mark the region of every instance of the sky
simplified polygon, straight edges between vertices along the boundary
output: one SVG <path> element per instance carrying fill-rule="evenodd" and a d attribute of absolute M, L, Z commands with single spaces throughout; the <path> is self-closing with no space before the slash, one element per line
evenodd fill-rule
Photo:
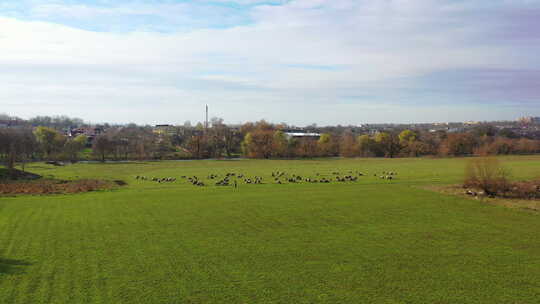
<path fill-rule="evenodd" d="M 68 115 L 92 122 L 135 123 L 145 124 L 197 122 L 203 120 L 205 105 L 209 105 L 210 117 L 220 117 L 230 124 L 263 119 L 277 123 L 284 122 L 300 126 L 315 123 L 319 125 L 347 124 L 511 120 L 527 114 L 540 117 L 540 0 L 191 0 L 50 0 L 0 0 L 0 112 L 25 118 L 40 115 Z"/>

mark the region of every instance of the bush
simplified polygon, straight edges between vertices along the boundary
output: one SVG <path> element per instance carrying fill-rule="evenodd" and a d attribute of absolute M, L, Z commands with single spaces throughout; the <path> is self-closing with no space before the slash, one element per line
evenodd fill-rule
<path fill-rule="evenodd" d="M 509 172 L 501 166 L 500 162 L 495 158 L 490 158 L 487 157 L 483 158 L 476 158 L 469 161 L 466 168 L 466 172 L 464 184 L 464 188 L 474 188 L 482 190 L 486 195 L 491 196 L 504 195 L 511 190 L 511 184 L 508 180 Z"/>
<path fill-rule="evenodd" d="M 466 177 L 463 186 L 467 188 L 477 189 L 483 191 L 485 195 L 492 196 L 497 196 L 510 198 L 529 199 L 540 199 L 540 179 L 530 181 L 510 182 L 508 179 L 509 174 L 507 170 L 502 167 L 496 158 L 489 158 L 477 158 L 470 161 L 467 166 L 466 171 Z"/>
<path fill-rule="evenodd" d="M 532 180 L 534 181 L 517 182 L 512 184 L 511 191 L 507 195 L 514 198 L 531 199 L 540 199 L 540 180 Z"/>

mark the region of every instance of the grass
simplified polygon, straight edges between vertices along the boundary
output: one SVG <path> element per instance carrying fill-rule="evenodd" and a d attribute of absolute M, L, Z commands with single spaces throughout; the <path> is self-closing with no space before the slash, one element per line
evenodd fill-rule
<path fill-rule="evenodd" d="M 538 303 L 540 295 L 540 215 L 422 189 L 428 185 L 446 185 L 460 182 L 463 174 L 465 159 L 347 159 L 343 160 L 303 160 L 294 161 L 262 160 L 155 162 L 104 164 L 79 164 L 62 167 L 39 164 L 30 165 L 27 170 L 49 177 L 64 179 L 96 178 L 126 180 L 130 185 L 115 190 L 68 195 L 0 197 L 0 303 Z M 183 181 L 170 184 L 136 181 L 134 175 L 162 177 L 188 175 L 206 176 L 211 173 L 241 172 L 248 175 L 263 175 L 268 183 L 271 172 L 277 170 L 304 175 L 329 174 L 334 171 L 358 170 L 370 173 L 357 183 L 240 185 L 236 190 L 231 187 L 195 187 Z M 540 157 L 504 157 L 503 162 L 513 170 L 515 180 L 536 177 L 540 172 Z M 384 170 L 398 171 L 397 179 L 390 181 L 371 176 Z"/>

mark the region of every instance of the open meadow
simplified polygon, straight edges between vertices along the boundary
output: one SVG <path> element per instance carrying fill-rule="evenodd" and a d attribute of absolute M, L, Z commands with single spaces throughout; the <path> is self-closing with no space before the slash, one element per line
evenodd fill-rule
<path fill-rule="evenodd" d="M 468 198 L 429 191 L 429 186 L 457 184 L 463 180 L 466 158 L 447 159 L 407 158 L 400 159 L 234 160 L 175 161 L 116 163 L 95 163 L 55 166 L 39 163 L 27 165 L 27 170 L 50 178 L 124 180 L 128 185 L 109 190 L 63 195 L 0 197 L 0 303 L 285 303 L 540 303 L 540 214 L 534 211 L 503 207 Z M 540 177 L 540 156 L 516 156 L 500 158 L 516 180 Z M 272 172 L 301 176 L 302 182 L 276 184 Z M 214 185 L 228 173 L 235 173 L 238 187 Z M 335 176 L 357 176 L 357 181 L 335 182 Z M 245 184 L 244 178 L 262 177 L 262 184 Z M 195 186 L 186 179 L 196 175 L 206 186 Z M 154 178 L 174 177 L 176 181 L 159 183 L 150 180 Z M 329 183 L 306 183 L 305 178 L 333 180 Z M 380 179 L 384 172 L 396 172 L 392 179 Z M 211 173 L 219 177 L 209 180 Z"/>

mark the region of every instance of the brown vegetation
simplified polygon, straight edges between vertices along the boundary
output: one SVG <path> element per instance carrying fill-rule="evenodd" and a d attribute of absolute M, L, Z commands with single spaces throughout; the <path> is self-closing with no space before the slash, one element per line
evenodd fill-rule
<path fill-rule="evenodd" d="M 495 158 L 476 158 L 469 161 L 466 168 L 465 180 L 463 186 L 466 188 L 470 188 L 479 189 L 489 196 L 493 196 L 502 195 L 510 190 L 510 183 L 508 180 L 509 173 L 500 164 L 499 160 Z"/>
<path fill-rule="evenodd" d="M 0 194 L 6 195 L 29 194 L 37 194 L 41 195 L 46 194 L 66 194 L 111 189 L 116 185 L 122 184 L 116 181 L 114 182 L 99 180 L 86 179 L 84 180 L 71 181 L 57 180 L 49 180 L 27 181 L 22 182 L 18 181 L 6 182 L 0 183 Z"/>
<path fill-rule="evenodd" d="M 491 197 L 516 198 L 521 199 L 536 199 L 540 198 L 540 179 L 529 181 L 525 181 L 513 182 L 509 181 L 509 174 L 507 170 L 501 166 L 500 162 L 495 158 L 484 157 L 472 159 L 466 167 L 466 175 L 463 187 L 469 189 L 466 193 L 473 196 L 484 195 Z"/>
<path fill-rule="evenodd" d="M 464 192 L 462 185 L 447 185 L 443 186 L 437 185 L 432 185 L 421 187 L 429 190 L 438 192 L 450 195 L 455 195 L 465 197 L 473 198 L 480 201 L 485 203 L 523 210 L 528 211 L 532 211 L 536 213 L 540 212 L 540 199 L 524 199 L 513 197 L 490 197 L 483 195 L 478 194 L 474 196 L 467 192 L 468 190 Z"/>

